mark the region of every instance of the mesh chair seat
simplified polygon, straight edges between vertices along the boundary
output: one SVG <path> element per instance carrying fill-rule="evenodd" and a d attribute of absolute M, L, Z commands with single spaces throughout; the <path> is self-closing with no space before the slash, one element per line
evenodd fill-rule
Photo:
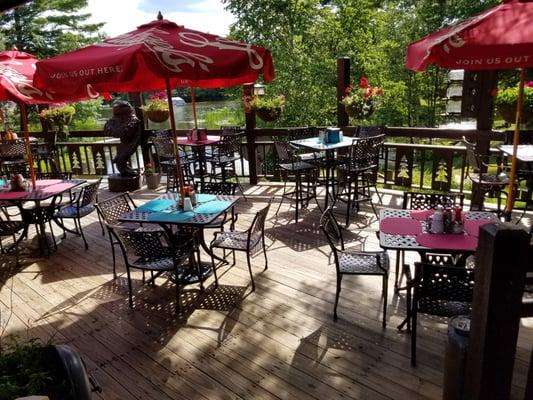
<path fill-rule="evenodd" d="M 301 161 L 296 161 L 292 163 L 281 163 L 280 162 L 279 167 L 285 170 L 290 172 L 294 171 L 298 171 L 314 170 L 315 168 L 316 167 L 307 162 Z"/>
<path fill-rule="evenodd" d="M 355 252 L 345 251 L 340 254 L 339 261 L 339 271 L 342 273 L 367 274 L 375 275 L 386 274 L 389 269 L 389 256 L 384 252 L 371 253 L 369 252 L 361 253 L 363 252 Z"/>
<path fill-rule="evenodd" d="M 459 315 L 467 315 L 471 313 L 471 304 L 467 302 L 448 300 L 426 299 L 420 299 L 418 303 L 418 312 L 424 313 L 437 316 L 444 317 L 449 317 Z"/>
<path fill-rule="evenodd" d="M 474 182 L 481 185 L 495 185 L 506 186 L 509 182 L 509 178 L 505 175 L 492 174 L 484 173 L 481 174 L 477 173 L 469 173 L 469 178 Z"/>
<path fill-rule="evenodd" d="M 212 242 L 212 246 L 220 248 L 244 250 L 248 248 L 252 249 L 260 242 L 261 238 L 261 233 L 259 232 L 250 236 L 250 242 L 248 242 L 248 232 L 239 232 L 231 231 L 222 233 Z"/>
<path fill-rule="evenodd" d="M 95 208 L 93 204 L 90 204 L 79 208 L 75 205 L 71 205 L 63 207 L 54 215 L 58 218 L 77 218 L 78 216 L 83 217 L 93 212 Z"/>

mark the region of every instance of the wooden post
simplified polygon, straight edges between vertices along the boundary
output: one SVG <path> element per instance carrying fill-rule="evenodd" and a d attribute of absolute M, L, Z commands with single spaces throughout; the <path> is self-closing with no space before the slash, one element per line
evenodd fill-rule
<path fill-rule="evenodd" d="M 465 376 L 465 391 L 463 399 L 476 400 L 504 400 L 509 399 L 521 312 L 522 298 L 529 255 L 529 234 L 515 225 L 507 224 L 489 224 L 481 227 L 476 263 L 476 270 L 470 335 Z"/>
<path fill-rule="evenodd" d="M 150 151 L 150 147 L 148 143 L 149 133 L 145 130 L 144 117 L 142 110 L 142 99 L 140 93 L 129 93 L 128 96 L 134 107 L 137 116 L 140 120 L 142 129 L 141 136 L 141 140 L 140 144 L 143 161 L 143 165 L 151 162 Z"/>
<path fill-rule="evenodd" d="M 258 180 L 257 171 L 256 157 L 255 130 L 256 123 L 255 112 L 252 110 L 245 110 L 245 130 L 247 142 L 247 146 L 249 169 L 249 183 L 253 185 L 257 184 Z M 245 99 L 250 99 L 253 95 L 253 85 L 243 85 L 243 95 Z"/>
<path fill-rule="evenodd" d="M 347 88 L 350 84 L 350 59 L 347 57 L 337 58 L 337 127 L 344 127 L 349 125 L 349 117 L 345 110 L 344 105 L 340 103 L 345 95 L 346 86 Z"/>
<path fill-rule="evenodd" d="M 475 82 L 472 88 L 475 98 L 472 105 L 473 109 L 472 111 L 477 123 L 477 129 L 483 131 L 492 131 L 494 104 L 494 100 L 492 94 L 497 85 L 497 71 L 469 71 L 464 77 L 471 77 Z M 474 184 L 472 190 L 471 209 L 482 209 L 484 193 L 478 186 Z M 490 155 L 490 139 L 488 138 L 478 139 L 476 148 L 480 154 L 486 155 Z"/>

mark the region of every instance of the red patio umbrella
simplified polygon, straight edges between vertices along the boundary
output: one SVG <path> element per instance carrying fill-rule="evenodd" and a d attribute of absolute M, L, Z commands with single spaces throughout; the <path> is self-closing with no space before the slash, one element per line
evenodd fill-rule
<path fill-rule="evenodd" d="M 519 140 L 519 136 L 525 73 L 524 68 L 533 67 L 533 0 L 504 0 L 504 3 L 469 19 L 462 21 L 431 34 L 409 45 L 407 49 L 406 68 L 416 71 L 423 71 L 431 64 L 451 69 L 482 70 L 521 68 L 515 130 L 513 138 L 513 153 L 510 176 L 509 191 L 506 207 L 506 211 L 510 213 L 513 207 L 515 183 L 517 164 L 516 153 Z"/>
<path fill-rule="evenodd" d="M 159 13 L 158 20 L 139 26 L 136 30 L 91 46 L 57 56 L 37 63 L 37 70 L 33 81 L 37 87 L 50 87 L 60 92 L 72 92 L 87 84 L 91 84 L 96 90 L 107 91 L 137 92 L 166 89 L 169 107 L 172 112 L 171 88 L 179 86 L 186 87 L 215 88 L 231 86 L 254 82 L 261 73 L 265 81 L 269 81 L 276 77 L 270 52 L 263 48 L 188 29 L 165 19 Z M 184 187 L 178 155 L 176 153 L 177 171 L 180 187 Z M 174 113 L 170 112 L 173 137 L 176 140 Z"/>
<path fill-rule="evenodd" d="M 32 156 L 29 145 L 29 135 L 27 125 L 26 104 L 45 104 L 63 101 L 72 101 L 90 98 L 96 98 L 100 95 L 93 91 L 89 85 L 81 86 L 75 91 L 69 94 L 59 95 L 50 90 L 40 90 L 33 85 L 33 75 L 35 71 L 35 65 L 38 60 L 34 56 L 24 52 L 14 50 L 8 51 L 0 52 L 0 100 L 7 100 L 17 102 L 20 108 L 25 141 L 32 183 L 35 189 L 35 172 L 33 166 Z"/>

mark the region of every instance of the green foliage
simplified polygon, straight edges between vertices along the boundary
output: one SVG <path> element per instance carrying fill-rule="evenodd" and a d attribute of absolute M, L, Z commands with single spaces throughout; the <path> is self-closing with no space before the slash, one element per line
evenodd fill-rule
<path fill-rule="evenodd" d="M 380 102 L 382 94 L 382 89 L 370 86 L 367 77 L 362 77 L 358 85 L 354 87 L 350 86 L 345 89 L 345 95 L 341 102 L 345 107 L 346 111 L 350 116 L 360 120 L 361 119 L 365 119 L 371 116 L 377 108 Z"/>
<path fill-rule="evenodd" d="M 512 106 L 516 109 L 518 98 L 518 87 L 509 88 L 500 90 L 499 89 L 494 101 L 496 106 L 508 105 Z M 533 111 L 533 88 L 527 87 L 524 88 L 523 105 L 523 110 L 529 109 Z"/>
<path fill-rule="evenodd" d="M 0 354 L 0 400 L 11 400 L 18 397 L 34 395 L 47 395 L 51 396 L 63 391 L 66 386 L 66 382 L 61 376 L 59 371 L 60 367 L 54 358 L 52 348 L 47 344 L 43 343 L 37 339 L 32 339 L 25 343 L 14 341 L 2 346 Z"/>
<path fill-rule="evenodd" d="M 278 96 L 255 96 L 250 100 L 250 104 L 251 108 L 255 110 L 260 109 L 266 110 L 277 109 L 283 109 L 285 105 L 285 98 L 282 94 Z"/>
<path fill-rule="evenodd" d="M 69 125 L 76 111 L 75 107 L 71 105 L 64 105 L 60 106 L 42 110 L 39 116 L 47 123 L 55 126 L 58 131 L 63 132 L 64 128 Z"/>
<path fill-rule="evenodd" d="M 204 116 L 204 126 L 209 129 L 216 129 L 222 126 L 243 126 L 245 122 L 244 119 L 244 110 L 242 107 L 238 109 L 234 109 L 227 107 L 223 107 L 207 111 Z"/>
<path fill-rule="evenodd" d="M 222 0 L 226 7 L 238 19 L 231 29 L 231 36 L 235 39 L 253 43 L 271 49 L 278 77 L 266 89 L 272 93 L 283 93 L 288 99 L 283 116 L 273 124 L 279 126 L 326 125 L 335 124 L 337 104 L 336 95 L 337 59 L 343 55 L 351 59 L 351 77 L 366 75 L 385 91 L 380 109 L 365 121 L 370 124 L 383 124 L 401 126 L 434 126 L 439 124 L 444 105 L 441 99 L 445 97 L 446 83 L 446 72 L 432 66 L 427 72 L 416 74 L 405 69 L 405 51 L 408 44 L 446 25 L 475 14 L 499 3 L 499 0 L 481 0 L 474 2 L 470 0 L 439 1 L 429 0 L 332 0 L 327 2 L 315 0 Z"/>
<path fill-rule="evenodd" d="M 88 0 L 35 0 L 3 13 L 0 17 L 0 33 L 4 48 L 10 49 L 16 46 L 19 50 L 28 52 L 40 58 L 46 58 L 96 42 L 104 38 L 98 31 L 104 24 L 90 24 L 86 22 L 90 14 L 82 14 L 78 12 L 87 6 Z"/>

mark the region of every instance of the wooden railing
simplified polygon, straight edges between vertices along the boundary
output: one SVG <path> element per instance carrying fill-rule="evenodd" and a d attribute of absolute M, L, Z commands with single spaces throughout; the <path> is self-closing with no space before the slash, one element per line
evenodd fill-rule
<path fill-rule="evenodd" d="M 420 128 L 393 128 L 386 128 L 386 142 L 381 154 L 379 183 L 387 187 L 399 187 L 413 189 L 428 189 L 445 191 L 452 190 L 465 191 L 465 171 L 466 165 L 465 148 L 459 144 L 463 137 L 484 144 L 488 152 L 491 141 L 505 141 L 505 134 L 500 132 L 471 130 L 451 130 Z M 118 139 L 104 138 L 101 131 L 86 131 L 84 132 L 71 132 L 70 137 L 80 141 L 59 142 L 57 156 L 60 170 L 82 175 L 108 175 L 116 172 L 112 162 L 118 143 Z M 243 140 L 242 151 L 243 156 L 237 169 L 241 176 L 251 178 L 248 171 L 255 170 L 259 178 L 274 179 L 277 161 L 273 144 L 274 138 L 288 136 L 288 129 L 277 129 L 257 129 L 253 130 L 254 140 Z M 132 158 L 131 163 L 134 168 L 144 166 L 141 147 Z M 348 136 L 354 133 L 355 127 L 344 127 L 343 130 Z M 255 160 L 249 160 L 248 154 L 255 154 Z M 46 169 L 45 163 L 41 161 L 39 168 Z M 184 136 L 187 131 L 178 131 L 178 135 Z M 254 150 L 249 153 L 247 148 L 252 144 Z M 255 169 L 250 168 L 250 163 L 255 163 Z M 208 134 L 219 134 L 213 130 Z M 92 142 L 86 139 L 93 138 Z"/>

